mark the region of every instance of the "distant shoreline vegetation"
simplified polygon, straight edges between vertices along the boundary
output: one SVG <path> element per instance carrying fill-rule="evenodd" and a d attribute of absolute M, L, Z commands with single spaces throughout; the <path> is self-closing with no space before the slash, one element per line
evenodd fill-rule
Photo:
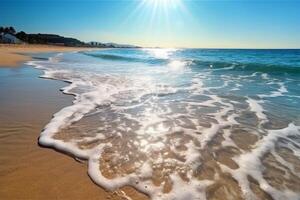
<path fill-rule="evenodd" d="M 86 43 L 74 38 L 68 37 L 64 37 L 59 35 L 53 34 L 43 34 L 39 33 L 35 34 L 30 34 L 26 33 L 23 31 L 17 32 L 14 27 L 0 27 L 0 43 L 21 44 L 27 43 L 28 44 L 39 44 L 56 45 L 60 46 L 79 47 L 85 47 L 106 48 L 139 48 L 138 46 L 130 45 L 124 45 L 122 44 L 110 43 L 92 42 Z"/>

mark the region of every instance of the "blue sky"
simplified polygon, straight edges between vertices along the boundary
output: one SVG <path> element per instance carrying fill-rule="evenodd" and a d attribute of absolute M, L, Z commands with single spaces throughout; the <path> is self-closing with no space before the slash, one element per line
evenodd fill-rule
<path fill-rule="evenodd" d="M 54 33 L 77 38 L 84 41 L 93 41 L 127 43 L 145 46 L 178 47 L 231 48 L 300 48 L 300 0 L 279 0 L 275 1 L 269 0 L 165 0 L 67 0 L 58 1 L 34 0 L 29 1 L 25 0 L 1 0 L 0 26 L 13 26 L 18 30 L 23 30 L 29 33 Z"/>

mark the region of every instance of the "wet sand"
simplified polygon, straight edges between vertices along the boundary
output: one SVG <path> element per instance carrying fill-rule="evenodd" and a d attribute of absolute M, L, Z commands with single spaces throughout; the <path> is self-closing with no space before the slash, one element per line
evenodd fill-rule
<path fill-rule="evenodd" d="M 90 48 L 78 47 L 66 47 L 62 46 L 44 45 L 35 45 L 23 44 L 19 45 L 9 44 L 0 44 L 0 67 L 15 67 L 19 66 L 20 63 L 27 61 L 31 59 L 31 57 L 23 54 L 29 53 L 50 52 L 63 52 L 70 51 L 85 50 Z"/>
<path fill-rule="evenodd" d="M 71 157 L 51 149 L 39 147 L 37 141 L 39 135 L 42 129 L 51 118 L 53 114 L 63 107 L 72 103 L 72 96 L 68 96 L 61 93 L 58 89 L 66 85 L 66 83 L 38 78 L 41 72 L 31 67 L 24 67 L 15 68 L 4 68 L 0 69 L 0 157 L 0 199 L 124 199 L 123 191 L 108 192 L 93 183 L 87 174 L 86 163 L 77 162 Z M 126 194 L 131 197 L 136 196 L 132 199 L 142 199 L 146 198 L 131 188 L 125 188 Z"/>

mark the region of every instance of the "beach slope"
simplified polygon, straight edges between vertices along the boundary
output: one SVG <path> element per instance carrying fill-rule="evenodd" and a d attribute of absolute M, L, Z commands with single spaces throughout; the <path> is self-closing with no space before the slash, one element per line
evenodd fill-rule
<path fill-rule="evenodd" d="M 0 44 L 0 67 L 15 67 L 19 66 L 19 64 L 29 60 L 31 59 L 31 57 L 25 54 L 31 53 L 50 52 L 64 52 L 71 51 L 86 50 L 90 48 L 80 47 L 67 47 L 63 46 L 45 45 L 41 45 L 21 44 L 22 45 L 14 44 Z"/>

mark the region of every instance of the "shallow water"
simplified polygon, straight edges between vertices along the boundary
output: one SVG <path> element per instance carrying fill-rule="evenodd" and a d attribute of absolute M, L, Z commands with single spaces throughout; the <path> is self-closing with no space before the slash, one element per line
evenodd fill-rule
<path fill-rule="evenodd" d="M 104 188 L 112 190 L 129 184 L 154 199 L 299 199 L 300 191 L 300 66 L 300 50 L 229 50 L 207 49 L 113 49 L 107 50 L 52 54 L 48 60 L 42 59 L 28 63 L 45 71 L 43 77 L 67 81 L 71 84 L 61 90 L 67 94 L 73 94 L 75 98 L 72 106 L 65 107 L 55 115 L 42 132 L 38 143 L 70 153 L 79 158 L 88 160 L 88 173 L 95 182 Z"/>

